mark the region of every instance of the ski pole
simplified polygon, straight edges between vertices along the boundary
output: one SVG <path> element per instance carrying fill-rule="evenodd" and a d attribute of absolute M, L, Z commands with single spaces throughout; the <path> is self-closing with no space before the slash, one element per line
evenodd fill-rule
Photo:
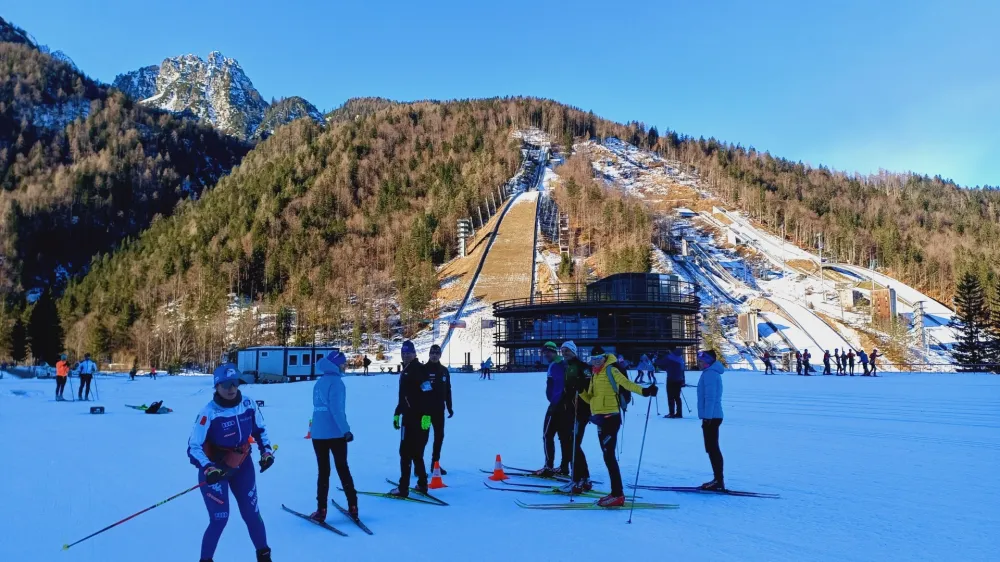
<path fill-rule="evenodd" d="M 686 407 L 689 414 L 691 413 L 691 410 L 689 406 L 683 393 L 683 390 L 681 389 L 680 393 L 685 406 Z"/>
<path fill-rule="evenodd" d="M 67 382 L 68 382 L 71 389 L 71 397 L 72 401 L 76 402 L 76 396 L 72 383 L 72 375 L 68 373 L 67 378 Z"/>
<path fill-rule="evenodd" d="M 570 494 L 569 499 L 570 503 L 574 503 L 573 494 L 575 486 L 575 478 L 577 473 L 575 466 L 575 459 L 577 447 L 577 438 L 579 421 L 577 415 L 577 408 L 578 394 L 574 399 L 574 416 L 573 439 L 573 449 L 571 457 L 571 464 L 570 475 L 574 485 L 570 490 Z"/>
<path fill-rule="evenodd" d="M 632 514 L 634 510 L 635 501 L 637 497 L 639 474 L 640 474 L 641 464 L 644 448 L 644 444 L 648 428 L 648 424 L 652 402 L 651 400 L 647 406 L 647 413 L 646 418 L 640 451 L 639 462 L 638 460 L 635 482 L 633 489 L 633 495 L 629 518 L 627 522 L 628 524 L 632 524 Z"/>
<path fill-rule="evenodd" d="M 95 400 L 99 400 L 99 394 L 97 388 L 97 374 L 96 372 L 93 376 L 93 382 L 94 388 Z"/>
<path fill-rule="evenodd" d="M 75 545 L 85 541 L 114 527 L 126 522 L 136 517 L 161 505 L 179 497 L 189 492 L 204 486 L 207 482 L 202 482 L 160 502 L 127 517 L 77 541 L 70 544 L 63 545 L 62 549 L 66 550 Z"/>

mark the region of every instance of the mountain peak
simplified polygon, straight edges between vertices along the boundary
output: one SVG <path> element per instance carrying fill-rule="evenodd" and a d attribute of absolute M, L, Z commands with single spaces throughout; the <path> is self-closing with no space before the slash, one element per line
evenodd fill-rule
<path fill-rule="evenodd" d="M 188 111 L 226 133 L 244 140 L 266 137 L 277 127 L 294 119 L 308 116 L 322 123 L 322 118 L 316 108 L 301 98 L 289 98 L 280 106 L 269 112 L 269 105 L 255 88 L 236 59 L 224 55 L 221 51 L 216 50 L 209 53 L 206 60 L 193 53 L 164 59 L 159 66 L 149 66 L 117 76 L 112 85 L 142 104 L 178 113 Z"/>

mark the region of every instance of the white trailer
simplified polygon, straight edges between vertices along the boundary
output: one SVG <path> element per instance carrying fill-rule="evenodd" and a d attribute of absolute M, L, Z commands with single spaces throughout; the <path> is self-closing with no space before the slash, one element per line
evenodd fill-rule
<path fill-rule="evenodd" d="M 300 380 L 314 380 L 318 374 L 315 364 L 321 358 L 338 348 L 330 346 L 302 347 L 261 346 L 237 350 L 237 367 L 243 374 L 244 382 L 259 382 L 263 383 L 282 382 L 294 382 Z"/>

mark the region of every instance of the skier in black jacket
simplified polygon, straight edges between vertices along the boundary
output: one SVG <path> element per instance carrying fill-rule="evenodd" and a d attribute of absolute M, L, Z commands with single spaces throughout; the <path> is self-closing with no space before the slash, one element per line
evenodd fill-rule
<path fill-rule="evenodd" d="M 434 437 L 432 451 L 432 457 L 430 466 L 433 470 L 434 463 L 440 462 L 441 450 L 445 434 L 444 430 L 445 422 L 445 410 L 447 409 L 449 419 L 453 416 L 451 382 L 449 369 L 440 363 L 441 349 L 439 345 L 435 344 L 430 347 L 428 361 L 425 365 L 432 388 L 431 406 L 430 413 Z M 445 476 L 448 472 L 442 468 L 440 473 Z"/>
<path fill-rule="evenodd" d="M 394 429 L 402 430 L 399 449 L 401 474 L 398 487 L 390 491 L 390 495 L 408 497 L 411 465 L 418 478 L 417 489 L 425 494 L 428 489 L 427 472 L 423 457 L 428 438 L 428 431 L 431 425 L 431 417 L 433 389 L 426 367 L 417 360 L 414 344 L 408 340 L 403 343 L 401 354 L 403 366 L 399 380 L 399 396 L 393 420 Z"/>

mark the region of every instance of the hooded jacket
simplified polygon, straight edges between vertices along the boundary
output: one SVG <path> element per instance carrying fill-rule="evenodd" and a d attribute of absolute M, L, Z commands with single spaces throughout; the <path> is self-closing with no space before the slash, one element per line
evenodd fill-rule
<path fill-rule="evenodd" d="M 565 386 L 566 364 L 564 360 L 561 356 L 557 356 L 555 360 L 548 366 L 546 382 L 546 397 L 551 405 L 555 405 L 561 402 L 565 393 Z"/>
<path fill-rule="evenodd" d="M 644 388 L 633 382 L 616 368 L 611 366 L 618 359 L 612 354 L 607 354 L 599 371 L 595 372 L 591 378 L 588 389 L 580 394 L 580 398 L 590 404 L 592 415 L 601 415 L 618 414 L 620 410 L 617 394 L 608 377 L 608 372 L 612 375 L 618 386 L 623 387 L 634 393 L 641 394 Z"/>
<path fill-rule="evenodd" d="M 668 382 L 681 383 L 685 383 L 685 363 L 683 355 L 676 351 L 667 355 L 664 361 Z"/>
<path fill-rule="evenodd" d="M 341 370 L 331 363 L 326 365 L 323 373 L 315 383 L 313 391 L 313 408 L 311 435 L 313 439 L 325 439 L 342 438 L 350 429 L 346 416 L 346 389 L 343 379 L 343 374 Z"/>
<path fill-rule="evenodd" d="M 704 370 L 701 375 L 697 387 L 698 413 L 699 419 L 723 419 L 722 401 L 723 385 L 721 376 L 724 371 L 722 363 L 717 360 Z"/>

